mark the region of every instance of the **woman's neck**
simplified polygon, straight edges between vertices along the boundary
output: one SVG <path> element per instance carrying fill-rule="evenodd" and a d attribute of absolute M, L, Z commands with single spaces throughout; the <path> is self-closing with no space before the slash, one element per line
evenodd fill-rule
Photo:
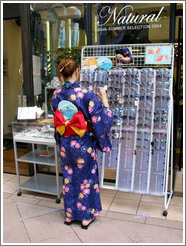
<path fill-rule="evenodd" d="M 65 79 L 65 83 L 66 82 L 74 83 L 75 81 L 76 80 L 69 79 Z"/>
<path fill-rule="evenodd" d="M 72 76 L 71 76 L 67 78 L 65 78 L 65 81 L 67 81 L 71 83 L 75 83 L 73 82 L 77 81 L 77 79 L 75 75 L 73 73 Z"/>

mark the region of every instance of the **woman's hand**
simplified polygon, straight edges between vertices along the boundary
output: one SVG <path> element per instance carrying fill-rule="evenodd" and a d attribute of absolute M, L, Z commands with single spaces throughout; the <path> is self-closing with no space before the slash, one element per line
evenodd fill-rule
<path fill-rule="evenodd" d="M 107 95 L 105 89 L 102 87 L 98 87 L 97 90 L 97 96 L 102 100 L 103 104 L 105 107 L 109 107 L 108 100 L 107 99 Z"/>
<path fill-rule="evenodd" d="M 102 100 L 106 98 L 107 98 L 106 92 L 104 88 L 102 87 L 97 87 L 97 96 Z"/>
<path fill-rule="evenodd" d="M 119 54 L 117 54 L 116 57 L 117 61 L 119 61 L 123 59 L 124 58 L 123 55 Z"/>
<path fill-rule="evenodd" d="M 128 63 L 132 62 L 131 61 L 131 58 L 129 57 L 124 57 L 123 55 L 119 54 L 116 55 L 117 62 Z"/>

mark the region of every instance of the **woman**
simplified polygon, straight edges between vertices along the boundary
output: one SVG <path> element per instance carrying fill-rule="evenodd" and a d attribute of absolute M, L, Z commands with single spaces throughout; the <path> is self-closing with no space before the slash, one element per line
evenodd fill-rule
<path fill-rule="evenodd" d="M 52 103 L 54 118 L 54 124 L 56 128 L 55 134 L 56 142 L 59 146 L 62 172 L 63 174 L 63 193 L 65 214 L 66 216 L 65 224 L 69 225 L 73 223 L 75 220 L 82 221 L 82 228 L 86 230 L 96 216 L 100 214 L 102 210 L 100 198 L 98 176 L 98 167 L 96 159 L 96 150 L 97 146 L 102 151 L 110 152 L 111 148 L 111 144 L 106 134 L 109 132 L 113 122 L 113 114 L 109 107 L 109 106 L 104 88 L 99 88 L 98 95 L 100 98 L 99 100 L 94 93 L 81 88 L 77 82 L 79 77 L 80 72 L 77 62 L 70 58 L 61 61 L 58 67 L 58 76 L 60 81 L 65 80 L 63 87 L 55 91 L 53 96 Z M 65 121 L 64 116 L 58 109 L 58 104 L 64 100 L 72 103 L 77 107 L 78 112 L 74 114 L 72 121 Z"/>

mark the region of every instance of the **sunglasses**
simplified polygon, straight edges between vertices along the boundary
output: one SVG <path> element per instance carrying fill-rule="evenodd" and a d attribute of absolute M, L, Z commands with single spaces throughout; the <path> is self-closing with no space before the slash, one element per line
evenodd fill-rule
<path fill-rule="evenodd" d="M 169 81 L 165 82 L 159 81 L 156 83 L 156 87 L 159 88 L 163 88 L 168 89 L 170 84 L 170 82 Z"/>
<path fill-rule="evenodd" d="M 160 116 L 160 115 L 164 116 L 168 116 L 168 111 L 162 110 L 164 111 L 158 111 L 160 110 L 154 112 L 155 117 L 156 116 Z"/>
<path fill-rule="evenodd" d="M 125 87 L 125 93 L 131 93 L 129 94 L 133 93 L 137 93 L 135 92 L 137 91 L 135 87 Z"/>
<path fill-rule="evenodd" d="M 117 118 L 118 119 L 113 119 L 113 126 L 117 126 L 121 124 L 121 120 Z"/>
<path fill-rule="evenodd" d="M 114 87 L 118 88 L 119 87 L 120 89 L 121 85 L 121 82 L 117 80 L 116 81 L 112 80 L 110 81 L 108 81 L 108 86 L 110 87 Z"/>
<path fill-rule="evenodd" d="M 136 108 L 124 108 L 124 114 L 136 114 Z"/>
<path fill-rule="evenodd" d="M 137 126 L 140 128 L 150 128 L 152 126 L 149 124 L 143 124 L 139 123 Z"/>
<path fill-rule="evenodd" d="M 107 96 L 109 101 L 111 101 L 115 103 L 116 106 L 118 102 L 118 106 L 120 102 L 121 104 L 120 99 L 121 99 L 120 94 L 111 95 L 111 94 Z"/>
<path fill-rule="evenodd" d="M 135 120 L 137 118 L 134 116 L 130 116 L 126 115 L 128 116 L 125 115 L 121 117 L 123 118 L 121 119 L 125 120 L 129 119 L 130 120 Z"/>
<path fill-rule="evenodd" d="M 137 90 L 136 80 L 129 79 L 125 79 L 125 82 L 124 83 L 126 87 L 136 87 Z"/>
<path fill-rule="evenodd" d="M 139 104 L 140 107 L 151 108 L 152 106 L 152 102 L 151 102 L 147 101 L 149 102 L 145 101 L 147 102 L 144 101 L 140 101 Z"/>
<path fill-rule="evenodd" d="M 114 107 L 119 107 L 120 104 L 119 101 L 113 101 L 111 105 Z M 119 110 L 121 110 L 120 107 Z"/>
<path fill-rule="evenodd" d="M 166 95 L 167 96 L 156 96 L 155 98 L 156 100 L 160 100 L 163 99 L 161 100 L 166 101 L 170 100 L 170 96 Z"/>
<path fill-rule="evenodd" d="M 157 117 L 159 118 L 154 118 L 154 122 L 158 122 L 167 123 L 168 121 L 168 119 L 164 118 Z"/>
<path fill-rule="evenodd" d="M 94 84 L 96 87 L 104 87 L 106 83 L 105 83 L 102 81 L 95 81 Z"/>
<path fill-rule="evenodd" d="M 138 117 L 139 122 L 140 121 L 145 121 L 143 120 L 148 121 L 150 122 L 151 121 L 151 117 Z"/>
<path fill-rule="evenodd" d="M 152 95 L 140 95 L 139 100 L 146 100 L 144 99 L 148 100 L 152 100 Z"/>
<path fill-rule="evenodd" d="M 146 116 L 144 115 L 150 116 L 152 113 L 153 112 L 149 109 L 139 109 L 138 111 L 139 115 L 143 115 Z"/>
<path fill-rule="evenodd" d="M 127 101 L 129 102 L 125 102 L 123 103 L 125 107 L 134 107 L 135 106 L 135 102 L 133 101 L 134 102 Z"/>
<path fill-rule="evenodd" d="M 134 127 L 135 125 L 135 124 L 131 122 L 129 123 L 122 122 L 122 126 L 125 127 Z"/>
<path fill-rule="evenodd" d="M 137 131 L 137 134 L 140 134 L 149 135 L 149 133 L 144 131 Z"/>
<path fill-rule="evenodd" d="M 130 137 L 122 137 L 123 140 L 131 140 L 129 141 L 133 140 L 134 142 L 134 138 Z"/>
<path fill-rule="evenodd" d="M 162 140 L 158 139 L 154 139 L 154 142 L 160 143 L 158 142 L 162 143 L 166 143 L 166 140 L 160 139 Z"/>
<path fill-rule="evenodd" d="M 141 93 L 146 94 L 151 94 L 152 93 L 152 89 L 148 88 L 140 88 L 140 93 L 143 94 Z"/>
<path fill-rule="evenodd" d="M 143 145 L 145 146 L 141 145 L 136 145 L 136 148 L 141 149 L 148 149 L 148 146 Z"/>
<path fill-rule="evenodd" d="M 134 134 L 136 132 L 132 130 L 121 130 L 121 132 L 126 134 L 129 133 L 130 134 Z"/>
<path fill-rule="evenodd" d="M 151 87 L 152 86 L 152 82 L 150 81 L 146 81 L 148 82 L 141 82 L 140 85 L 146 87 L 144 86 Z"/>
<path fill-rule="evenodd" d="M 161 124 L 155 125 L 158 123 L 154 124 L 154 129 L 162 129 L 166 130 L 167 128 L 167 124 Z"/>
<path fill-rule="evenodd" d="M 134 95 L 128 94 L 130 95 L 124 95 L 123 98 L 126 99 L 135 99 L 136 97 L 136 95 Z"/>
<path fill-rule="evenodd" d="M 162 95 L 169 95 L 169 91 L 170 90 L 166 89 L 162 88 L 164 89 L 156 88 L 156 95 L 160 94 L 160 95 L 164 94 Z"/>

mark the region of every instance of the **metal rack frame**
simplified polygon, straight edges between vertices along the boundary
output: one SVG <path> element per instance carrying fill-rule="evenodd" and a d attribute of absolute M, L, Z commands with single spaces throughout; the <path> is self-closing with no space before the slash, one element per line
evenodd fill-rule
<path fill-rule="evenodd" d="M 13 139 L 16 169 L 18 184 L 18 190 L 17 194 L 19 197 L 22 193 L 21 194 L 21 189 L 26 190 L 38 192 L 47 194 L 56 195 L 57 195 L 56 203 L 60 203 L 60 196 L 62 188 L 62 180 L 59 176 L 58 156 L 57 155 L 57 147 L 54 139 L 50 140 L 47 140 L 43 141 L 43 139 L 28 139 L 22 138 L 15 136 Z M 20 179 L 19 170 L 19 166 L 18 162 L 24 162 L 35 165 L 34 166 L 34 176 L 33 176 L 27 181 L 21 184 Z M 37 174 L 36 164 L 44 165 L 55 166 L 56 171 L 56 175 L 55 177 L 50 175 L 43 175 Z M 19 142 L 32 144 L 32 151 L 18 158 L 17 151 L 17 143 L 20 143 Z M 54 153 L 51 157 L 45 158 L 47 157 L 41 157 L 40 155 L 43 150 L 39 150 L 35 149 L 35 145 L 45 145 L 45 146 L 54 148 Z"/>
<path fill-rule="evenodd" d="M 167 210 L 171 200 L 173 193 L 173 99 L 172 90 L 173 78 L 174 56 L 174 45 L 167 43 L 157 43 L 153 44 L 132 44 L 110 45 L 100 45 L 86 46 L 82 47 L 81 56 L 81 65 L 84 59 L 93 57 L 93 58 L 97 59 L 100 57 L 106 57 L 112 60 L 113 66 L 117 67 L 115 56 L 115 49 L 131 48 L 133 56 L 133 63 L 129 64 L 120 64 L 120 67 L 127 68 L 139 68 L 137 69 L 146 68 L 154 68 L 152 69 L 161 68 L 169 68 L 171 71 L 171 76 L 172 80 L 170 84 L 169 93 L 170 97 L 169 106 L 168 116 L 166 146 L 165 167 L 163 181 L 163 192 L 159 193 L 150 192 L 150 188 L 151 160 L 153 154 L 149 154 L 149 166 L 147 178 L 147 188 L 146 192 L 142 191 L 138 192 L 133 189 L 134 179 L 135 161 L 136 155 L 133 154 L 132 175 L 131 189 L 119 189 L 124 191 L 137 192 L 143 194 L 148 194 L 160 196 L 164 196 L 164 209 L 163 215 L 167 217 Z M 169 64 L 145 64 L 145 51 L 147 46 L 155 46 L 162 47 L 169 46 L 171 51 L 171 59 Z M 118 149 L 117 165 L 116 176 L 116 181 L 114 186 L 106 185 L 103 183 L 104 179 L 105 161 L 105 152 L 101 155 L 99 152 L 99 158 L 101 161 L 100 165 L 101 167 L 101 174 L 100 187 L 105 188 L 119 190 L 118 183 L 119 171 L 121 148 L 121 140 L 119 140 Z M 150 140 L 152 144 L 153 119 L 155 103 L 153 99 L 153 110 L 151 124 L 151 133 Z M 135 134 L 134 145 L 136 145 L 137 126 L 135 129 Z M 155 97 L 155 88 L 156 86 L 154 82 L 154 91 L 153 98 Z M 150 153 L 152 147 L 150 144 Z M 169 179 L 170 179 L 170 183 L 168 188 Z M 134 150 L 137 148 L 135 146 Z"/>
<path fill-rule="evenodd" d="M 156 64 L 145 64 L 145 51 L 146 47 L 151 46 L 160 46 L 158 47 L 170 46 L 172 54 L 171 55 L 171 59 L 170 64 L 162 64 L 158 67 L 173 67 L 174 57 L 174 49 L 173 44 L 167 43 L 152 43 L 148 44 L 131 44 L 111 45 L 95 45 L 83 46 L 81 52 L 81 66 L 83 61 L 83 60 L 87 58 L 93 58 L 97 59 L 104 56 L 110 59 L 115 67 L 116 63 L 116 59 L 115 50 L 117 49 L 130 48 L 132 51 L 133 59 L 133 63 L 127 64 L 123 64 L 122 67 L 135 67 L 133 68 L 140 67 L 146 67 L 157 68 Z"/>

